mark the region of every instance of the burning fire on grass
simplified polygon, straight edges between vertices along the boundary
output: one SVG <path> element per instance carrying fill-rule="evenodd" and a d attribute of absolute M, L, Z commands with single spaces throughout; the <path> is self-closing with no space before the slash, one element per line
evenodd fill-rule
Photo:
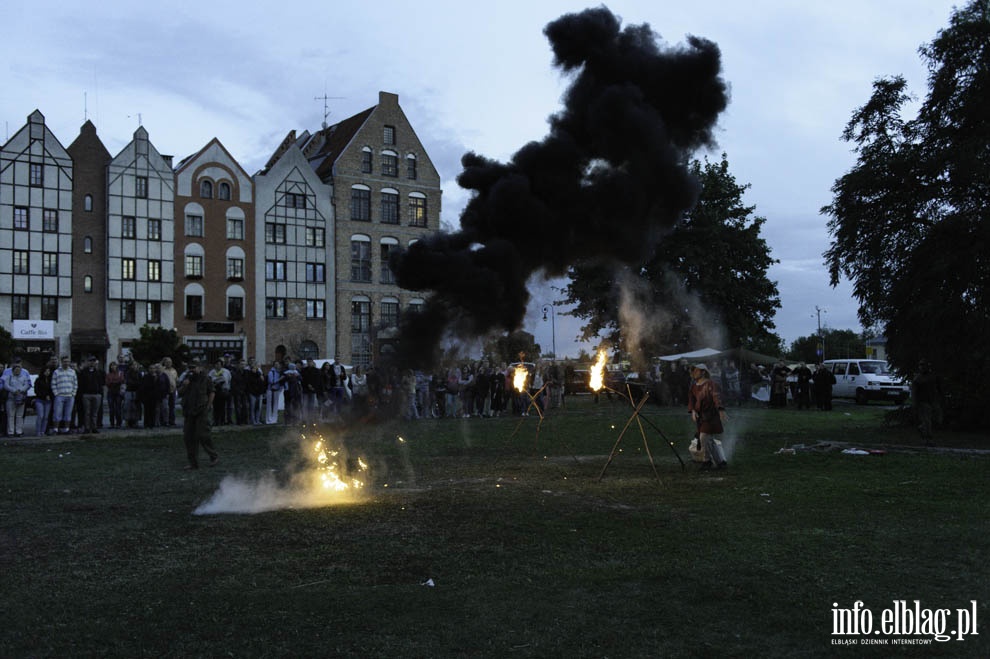
<path fill-rule="evenodd" d="M 513 386 L 515 390 L 521 393 L 525 392 L 527 388 L 527 381 L 529 377 L 529 372 L 525 365 L 520 364 L 515 367 L 513 374 Z"/>
<path fill-rule="evenodd" d="M 604 385 L 604 373 L 606 365 L 607 355 L 603 348 L 598 351 L 597 359 L 590 372 L 589 387 L 593 392 L 600 392 Z"/>
<path fill-rule="evenodd" d="M 369 468 L 367 464 L 360 456 L 350 465 L 341 448 L 328 445 L 327 439 L 320 434 L 315 438 L 302 433 L 299 440 L 302 451 L 302 467 L 282 483 L 273 473 L 253 479 L 229 476 L 222 480 L 216 493 L 193 512 L 198 515 L 226 513 L 251 514 L 283 509 L 309 508 L 351 503 L 361 500 Z"/>

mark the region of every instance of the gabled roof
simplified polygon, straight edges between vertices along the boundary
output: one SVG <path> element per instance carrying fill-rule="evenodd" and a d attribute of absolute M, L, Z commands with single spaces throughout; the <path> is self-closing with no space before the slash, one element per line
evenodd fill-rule
<path fill-rule="evenodd" d="M 365 123 L 377 106 L 374 106 L 315 133 L 307 143 L 301 146 L 304 154 L 308 159 L 321 180 L 326 180 L 333 174 L 333 165 L 343 152 L 356 134 Z"/>
<path fill-rule="evenodd" d="M 214 145 L 220 149 L 240 171 L 246 178 L 251 178 L 240 164 L 230 153 L 222 143 L 214 136 L 209 142 L 196 152 L 182 159 L 175 168 L 176 174 L 192 163 Z"/>

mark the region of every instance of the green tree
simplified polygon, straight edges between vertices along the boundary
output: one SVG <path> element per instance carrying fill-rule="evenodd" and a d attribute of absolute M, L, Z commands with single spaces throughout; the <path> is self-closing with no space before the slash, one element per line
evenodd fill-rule
<path fill-rule="evenodd" d="M 873 337 L 869 332 L 860 334 L 848 329 L 839 330 L 823 328 L 821 333 L 824 340 L 824 359 L 832 359 L 846 357 L 866 357 L 866 340 Z M 788 359 L 810 363 L 821 361 L 822 357 L 819 351 L 822 342 L 820 337 L 816 334 L 809 336 L 802 336 L 792 342 L 789 349 L 785 354 Z"/>
<path fill-rule="evenodd" d="M 651 356 L 700 348 L 711 334 L 710 327 L 720 328 L 720 347 L 745 347 L 767 354 L 781 354 L 783 346 L 775 332 L 772 318 L 780 305 L 776 283 L 767 278 L 768 268 L 775 262 L 760 232 L 766 218 L 753 215 L 756 207 L 743 204 L 742 195 L 750 186 L 737 184 L 724 153 L 719 162 L 695 161 L 691 169 L 701 185 L 699 201 L 672 232 L 660 241 L 651 258 L 634 271 L 624 273 L 607 264 L 581 264 L 570 269 L 570 283 L 564 290 L 566 303 L 575 304 L 572 314 L 587 321 L 582 328 L 583 338 L 601 337 L 628 352 L 634 363 L 648 360 Z M 629 345 L 630 327 L 620 319 L 620 290 L 630 286 L 636 289 L 635 307 L 649 309 L 647 331 L 640 332 L 636 346 Z"/>
<path fill-rule="evenodd" d="M 176 365 L 184 363 L 189 360 L 189 347 L 182 344 L 176 331 L 163 328 L 145 325 L 140 328 L 140 338 L 131 345 L 131 355 L 137 361 L 143 364 L 155 363 L 166 357 L 170 357 Z"/>
<path fill-rule="evenodd" d="M 990 333 L 990 307 L 987 292 L 990 281 L 990 132 L 990 0 L 974 0 L 951 14 L 949 25 L 919 51 L 928 68 L 928 92 L 914 118 L 902 118 L 904 105 L 911 97 L 901 76 L 877 79 L 869 102 L 855 111 L 841 138 L 854 144 L 858 162 L 834 184 L 832 203 L 824 207 L 832 240 L 825 257 L 833 286 L 844 276 L 852 282 L 863 326 L 880 328 L 886 336 L 890 362 L 903 373 L 912 373 L 919 360 L 926 357 L 943 377 L 957 406 L 957 420 L 990 422 L 990 415 L 974 389 L 950 377 L 961 373 L 957 365 L 967 363 L 966 372 L 984 372 L 990 364 L 986 338 Z"/>
<path fill-rule="evenodd" d="M 521 330 L 499 336 L 486 347 L 485 353 L 495 361 L 509 363 L 521 361 L 535 362 L 540 354 L 540 346 L 535 341 L 534 335 Z"/>
<path fill-rule="evenodd" d="M 7 328 L 0 326 L 0 362 L 5 363 L 9 363 L 13 358 L 15 347 L 15 342 L 10 332 Z"/>

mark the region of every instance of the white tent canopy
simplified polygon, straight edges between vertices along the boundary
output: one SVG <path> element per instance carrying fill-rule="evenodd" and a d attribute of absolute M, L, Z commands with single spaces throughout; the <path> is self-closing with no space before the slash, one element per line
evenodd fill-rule
<path fill-rule="evenodd" d="M 711 356 L 718 355 L 724 351 L 711 348 L 703 348 L 694 351 L 671 355 L 662 356 L 658 358 L 660 361 L 669 362 L 676 362 L 682 360 L 699 360 Z"/>

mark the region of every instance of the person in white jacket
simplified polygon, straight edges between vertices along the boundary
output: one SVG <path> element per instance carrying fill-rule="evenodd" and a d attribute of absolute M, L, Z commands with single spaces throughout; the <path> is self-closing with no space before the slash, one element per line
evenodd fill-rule
<path fill-rule="evenodd" d="M 20 363 L 15 362 L 12 366 L 10 372 L 3 376 L 3 387 L 7 392 L 6 408 L 7 418 L 7 435 L 13 437 L 23 437 L 23 421 L 28 391 L 32 385 L 30 374 L 24 369 Z"/>

